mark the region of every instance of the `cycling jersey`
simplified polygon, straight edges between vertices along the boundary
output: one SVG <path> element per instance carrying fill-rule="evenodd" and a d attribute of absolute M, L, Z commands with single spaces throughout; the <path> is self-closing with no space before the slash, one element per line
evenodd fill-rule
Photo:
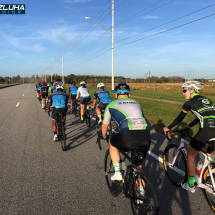
<path fill-rule="evenodd" d="M 80 97 L 87 98 L 90 96 L 89 93 L 89 92 L 88 88 L 84 87 L 79 87 L 77 92 L 77 96 L 76 99 L 80 98 L 79 97 L 79 93 L 80 95 Z"/>
<path fill-rule="evenodd" d="M 69 87 L 69 90 L 72 95 L 77 95 L 78 87 L 75 85 L 73 85 Z"/>
<path fill-rule="evenodd" d="M 52 94 L 57 92 L 56 87 L 52 87 L 50 91 L 51 93 Z"/>
<path fill-rule="evenodd" d="M 42 94 L 47 94 L 48 96 L 48 88 L 50 87 L 46 86 L 42 86 L 41 88 Z"/>
<path fill-rule="evenodd" d="M 197 122 L 200 122 L 200 127 L 203 128 L 208 127 L 215 128 L 215 108 L 211 100 L 205 97 L 198 94 L 193 94 L 195 95 L 192 95 L 190 100 L 184 103 L 182 110 L 189 111 L 191 111 L 197 118 Z"/>
<path fill-rule="evenodd" d="M 97 99 L 98 98 L 100 103 L 101 101 L 103 104 L 107 104 L 111 102 L 112 101 L 110 97 L 110 95 L 108 91 L 104 89 L 105 90 L 101 89 L 99 90 L 97 90 L 94 94 L 94 99 Z"/>
<path fill-rule="evenodd" d="M 59 92 L 61 91 L 54 93 L 51 95 L 50 96 L 50 103 L 52 103 L 52 106 L 56 108 L 67 108 L 68 99 L 68 95 L 64 92 Z"/>
<path fill-rule="evenodd" d="M 36 84 L 37 91 L 38 90 L 40 90 L 41 86 L 40 84 Z"/>
<path fill-rule="evenodd" d="M 119 132 L 121 132 L 127 130 L 150 130 L 151 126 L 147 119 L 145 118 L 142 110 L 139 104 L 139 103 L 132 99 L 126 97 L 122 97 L 109 103 L 105 110 L 103 122 L 105 124 L 109 124 L 111 120 L 111 116 L 113 118 L 116 123 Z"/>

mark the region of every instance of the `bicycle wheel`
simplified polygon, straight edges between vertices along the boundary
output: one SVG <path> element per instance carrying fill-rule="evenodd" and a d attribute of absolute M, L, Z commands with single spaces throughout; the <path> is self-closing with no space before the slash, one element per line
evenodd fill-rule
<path fill-rule="evenodd" d="M 207 190 L 203 189 L 202 190 L 202 191 L 210 207 L 213 211 L 215 214 L 215 197 L 214 193 L 209 193 Z M 209 173 L 209 169 L 207 168 L 205 168 L 205 169 L 202 176 L 202 183 L 207 185 L 213 187 L 212 181 Z M 211 168 L 214 172 L 213 171 L 212 175 L 215 182 L 215 166 L 211 166 Z"/>
<path fill-rule="evenodd" d="M 165 172 L 171 182 L 176 186 L 180 187 L 182 182 L 183 183 L 186 182 L 188 177 L 187 172 L 186 159 L 182 151 L 180 149 L 179 153 L 177 150 L 177 146 L 174 144 L 170 144 L 165 148 L 163 158 L 163 163 Z"/>
<path fill-rule="evenodd" d="M 45 113 L 47 109 L 46 100 L 46 99 L 44 99 L 44 107 Z"/>
<path fill-rule="evenodd" d="M 77 105 L 77 103 L 75 103 L 74 107 L 72 108 L 74 108 L 73 112 L 76 118 L 78 116 Z"/>
<path fill-rule="evenodd" d="M 111 176 L 114 175 L 115 171 L 114 168 L 109 152 L 109 150 L 107 150 L 105 155 L 104 164 L 105 176 L 107 185 L 110 192 L 112 196 L 116 197 L 120 194 L 121 190 L 121 185 L 119 181 L 113 181 L 111 180 Z"/>
<path fill-rule="evenodd" d="M 91 119 L 90 118 L 90 114 L 89 110 L 86 110 L 85 112 L 85 116 L 84 119 L 85 117 L 85 122 L 88 128 L 89 126 L 90 128 L 90 123 Z"/>
<path fill-rule="evenodd" d="M 159 206 L 156 194 L 152 185 L 148 178 L 141 172 L 136 172 L 134 176 L 131 178 L 130 183 L 131 183 L 129 187 L 130 187 L 130 200 L 132 211 L 134 215 L 142 215 L 140 214 L 147 215 L 145 214 L 150 215 L 148 214 L 158 215 L 159 213 Z M 144 198 L 138 199 L 139 195 L 139 189 L 136 187 L 143 187 L 145 192 L 145 196 Z"/>
<path fill-rule="evenodd" d="M 66 151 L 66 138 L 64 126 L 61 118 L 60 128 L 61 126 L 60 130 L 61 130 L 60 140 L 61 138 L 61 146 L 63 151 Z"/>

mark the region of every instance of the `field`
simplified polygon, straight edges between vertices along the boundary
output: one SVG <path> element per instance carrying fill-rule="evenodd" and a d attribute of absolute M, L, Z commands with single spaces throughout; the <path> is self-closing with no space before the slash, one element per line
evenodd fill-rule
<path fill-rule="evenodd" d="M 3 88 L 11 86 L 18 85 L 20 83 L 12 83 L 10 84 L 0 84 L 0 89 Z"/>

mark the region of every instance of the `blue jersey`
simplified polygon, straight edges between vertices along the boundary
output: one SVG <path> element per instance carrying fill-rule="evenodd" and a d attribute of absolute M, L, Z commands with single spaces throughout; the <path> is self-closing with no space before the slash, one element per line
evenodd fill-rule
<path fill-rule="evenodd" d="M 57 92 L 56 87 L 52 87 L 51 90 L 51 96 L 52 94 Z"/>
<path fill-rule="evenodd" d="M 58 108 L 65 108 L 67 107 L 68 99 L 68 95 L 66 93 L 62 92 L 58 91 L 60 92 L 53 93 L 50 97 L 50 102 L 51 102 L 53 107 Z"/>
<path fill-rule="evenodd" d="M 40 90 L 41 86 L 40 84 L 36 84 L 37 90 Z"/>
<path fill-rule="evenodd" d="M 73 85 L 69 87 L 69 90 L 72 95 L 77 95 L 78 87 L 75 85 Z"/>
<path fill-rule="evenodd" d="M 104 104 L 109 104 L 112 100 L 110 97 L 110 95 L 108 91 L 109 90 L 101 89 L 99 90 L 97 90 L 94 94 L 94 99 L 97 99 L 98 98 L 100 103 L 101 102 Z"/>

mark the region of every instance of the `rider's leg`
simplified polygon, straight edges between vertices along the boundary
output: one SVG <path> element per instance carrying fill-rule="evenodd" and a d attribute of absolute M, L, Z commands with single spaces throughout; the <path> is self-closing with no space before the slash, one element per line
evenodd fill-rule
<path fill-rule="evenodd" d="M 195 157 L 197 156 L 198 152 L 199 151 L 197 151 L 191 146 L 189 146 L 187 156 L 187 166 L 188 180 L 189 186 L 192 187 L 194 186 L 194 182 L 195 166 Z"/>
<path fill-rule="evenodd" d="M 119 150 L 115 147 L 111 145 L 110 140 L 109 142 L 109 149 L 110 155 L 115 171 L 115 173 L 119 174 L 120 172 L 120 159 Z"/>
<path fill-rule="evenodd" d="M 96 113 L 99 119 L 100 121 L 101 119 L 101 113 L 100 109 L 96 106 Z"/>
<path fill-rule="evenodd" d="M 83 120 L 84 112 L 84 105 L 80 105 L 81 111 L 81 120 Z"/>
<path fill-rule="evenodd" d="M 57 134 L 57 130 L 56 121 L 54 120 L 52 120 L 52 127 L 54 134 Z"/>
<path fill-rule="evenodd" d="M 73 101 L 71 99 L 71 111 L 73 108 Z"/>

